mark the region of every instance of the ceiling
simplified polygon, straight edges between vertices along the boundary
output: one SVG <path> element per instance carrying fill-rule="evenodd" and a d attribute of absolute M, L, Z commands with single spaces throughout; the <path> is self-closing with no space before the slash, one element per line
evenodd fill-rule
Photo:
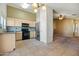
<path fill-rule="evenodd" d="M 55 13 L 60 14 L 64 14 L 65 16 L 74 17 L 79 17 L 79 3 L 48 3 L 47 5 L 56 11 L 55 12 Z"/>
<path fill-rule="evenodd" d="M 71 17 L 69 16 L 74 17 L 79 17 L 79 3 L 47 3 L 47 5 L 51 8 L 55 10 L 55 14 L 61 14 Z M 24 9 L 21 7 L 21 3 L 10 3 L 7 5 L 11 6 L 21 9 L 25 11 L 27 11 L 33 13 L 34 13 L 32 9 L 31 3 L 30 2 L 30 7 L 26 9 Z"/>
<path fill-rule="evenodd" d="M 9 3 L 6 5 L 10 6 L 20 9 L 26 11 L 33 13 L 34 13 L 32 9 L 32 5 L 31 7 L 32 3 L 29 3 L 30 6 L 26 9 L 22 8 L 21 5 L 23 3 Z"/>

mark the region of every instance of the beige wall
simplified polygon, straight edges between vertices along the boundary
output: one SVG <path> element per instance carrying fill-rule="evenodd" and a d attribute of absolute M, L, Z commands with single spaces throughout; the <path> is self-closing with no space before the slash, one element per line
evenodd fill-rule
<path fill-rule="evenodd" d="M 62 35 L 71 37 L 74 36 L 79 37 L 79 20 L 77 19 L 68 19 L 70 18 L 59 21 L 61 20 L 54 20 L 54 24 L 55 30 L 54 29 L 55 33 L 58 33 Z"/>
<path fill-rule="evenodd" d="M 31 20 L 35 21 L 36 19 L 36 15 L 29 12 L 23 11 L 19 9 L 12 7 L 8 6 L 7 9 L 7 17 L 17 18 L 22 19 Z"/>
<path fill-rule="evenodd" d="M 73 19 L 66 19 L 62 20 L 55 20 L 56 22 L 56 26 L 55 24 L 56 28 L 55 31 L 57 31 L 55 32 L 65 36 L 73 36 L 73 28 L 74 22 L 73 24 Z"/>
<path fill-rule="evenodd" d="M 62 32 L 63 30 L 63 35 L 68 36 L 73 36 L 73 26 L 74 24 L 72 19 L 67 19 L 63 20 L 63 22 L 62 27 L 63 25 L 63 29 Z"/>

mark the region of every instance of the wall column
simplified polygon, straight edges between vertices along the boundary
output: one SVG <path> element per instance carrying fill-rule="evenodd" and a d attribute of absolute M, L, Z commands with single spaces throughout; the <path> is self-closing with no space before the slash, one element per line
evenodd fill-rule
<path fill-rule="evenodd" d="M 46 9 L 42 9 L 42 7 L 40 7 L 37 13 L 36 18 L 36 22 L 39 22 L 39 26 L 40 34 L 40 41 L 44 42 L 45 43 L 49 43 L 53 41 L 53 10 L 47 6 L 46 5 Z"/>

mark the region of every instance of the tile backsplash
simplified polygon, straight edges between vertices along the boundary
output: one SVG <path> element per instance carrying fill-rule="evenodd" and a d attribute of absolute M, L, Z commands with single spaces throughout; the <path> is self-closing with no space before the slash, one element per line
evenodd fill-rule
<path fill-rule="evenodd" d="M 7 32 L 21 32 L 22 27 L 18 26 L 7 26 Z M 35 31 L 35 27 L 28 27 L 29 29 L 29 31 Z"/>
<path fill-rule="evenodd" d="M 16 31 L 20 32 L 21 31 L 21 27 L 17 26 L 7 26 L 7 31 L 10 32 L 18 32 Z"/>

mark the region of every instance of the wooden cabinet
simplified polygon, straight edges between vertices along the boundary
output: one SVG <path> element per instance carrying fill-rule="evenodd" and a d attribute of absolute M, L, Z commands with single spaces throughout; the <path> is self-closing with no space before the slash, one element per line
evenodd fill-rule
<path fill-rule="evenodd" d="M 31 22 L 29 26 L 31 27 L 35 27 L 35 22 L 32 22 L 32 24 Z"/>
<path fill-rule="evenodd" d="M 8 17 L 7 20 L 7 26 L 21 26 L 21 19 L 12 18 Z"/>
<path fill-rule="evenodd" d="M 21 20 L 22 23 L 29 23 L 25 20 Z"/>
<path fill-rule="evenodd" d="M 0 53 L 10 52 L 14 50 L 15 48 L 15 33 L 3 33 L 1 34 L 0 35 Z"/>
<path fill-rule="evenodd" d="M 7 26 L 15 26 L 15 19 L 13 18 L 7 18 Z"/>
<path fill-rule="evenodd" d="M 16 40 L 19 41 L 17 40 L 22 40 L 22 32 L 16 32 L 15 36 L 16 34 Z"/>
<path fill-rule="evenodd" d="M 22 26 L 22 23 L 28 23 L 30 27 L 35 27 L 35 21 L 31 21 L 27 20 L 19 19 L 8 17 L 7 20 L 7 26 Z"/>
<path fill-rule="evenodd" d="M 15 26 L 21 26 L 22 21 L 20 20 L 22 19 L 15 19 Z"/>
<path fill-rule="evenodd" d="M 22 26 L 22 23 L 28 23 L 30 27 L 35 27 L 35 22 L 33 21 L 26 20 L 13 18 L 8 17 L 7 20 L 7 26 Z M 16 32 L 16 40 L 21 40 L 22 38 L 22 32 Z M 30 38 L 34 38 L 35 36 L 35 32 L 33 31 L 34 32 L 30 32 Z"/>

